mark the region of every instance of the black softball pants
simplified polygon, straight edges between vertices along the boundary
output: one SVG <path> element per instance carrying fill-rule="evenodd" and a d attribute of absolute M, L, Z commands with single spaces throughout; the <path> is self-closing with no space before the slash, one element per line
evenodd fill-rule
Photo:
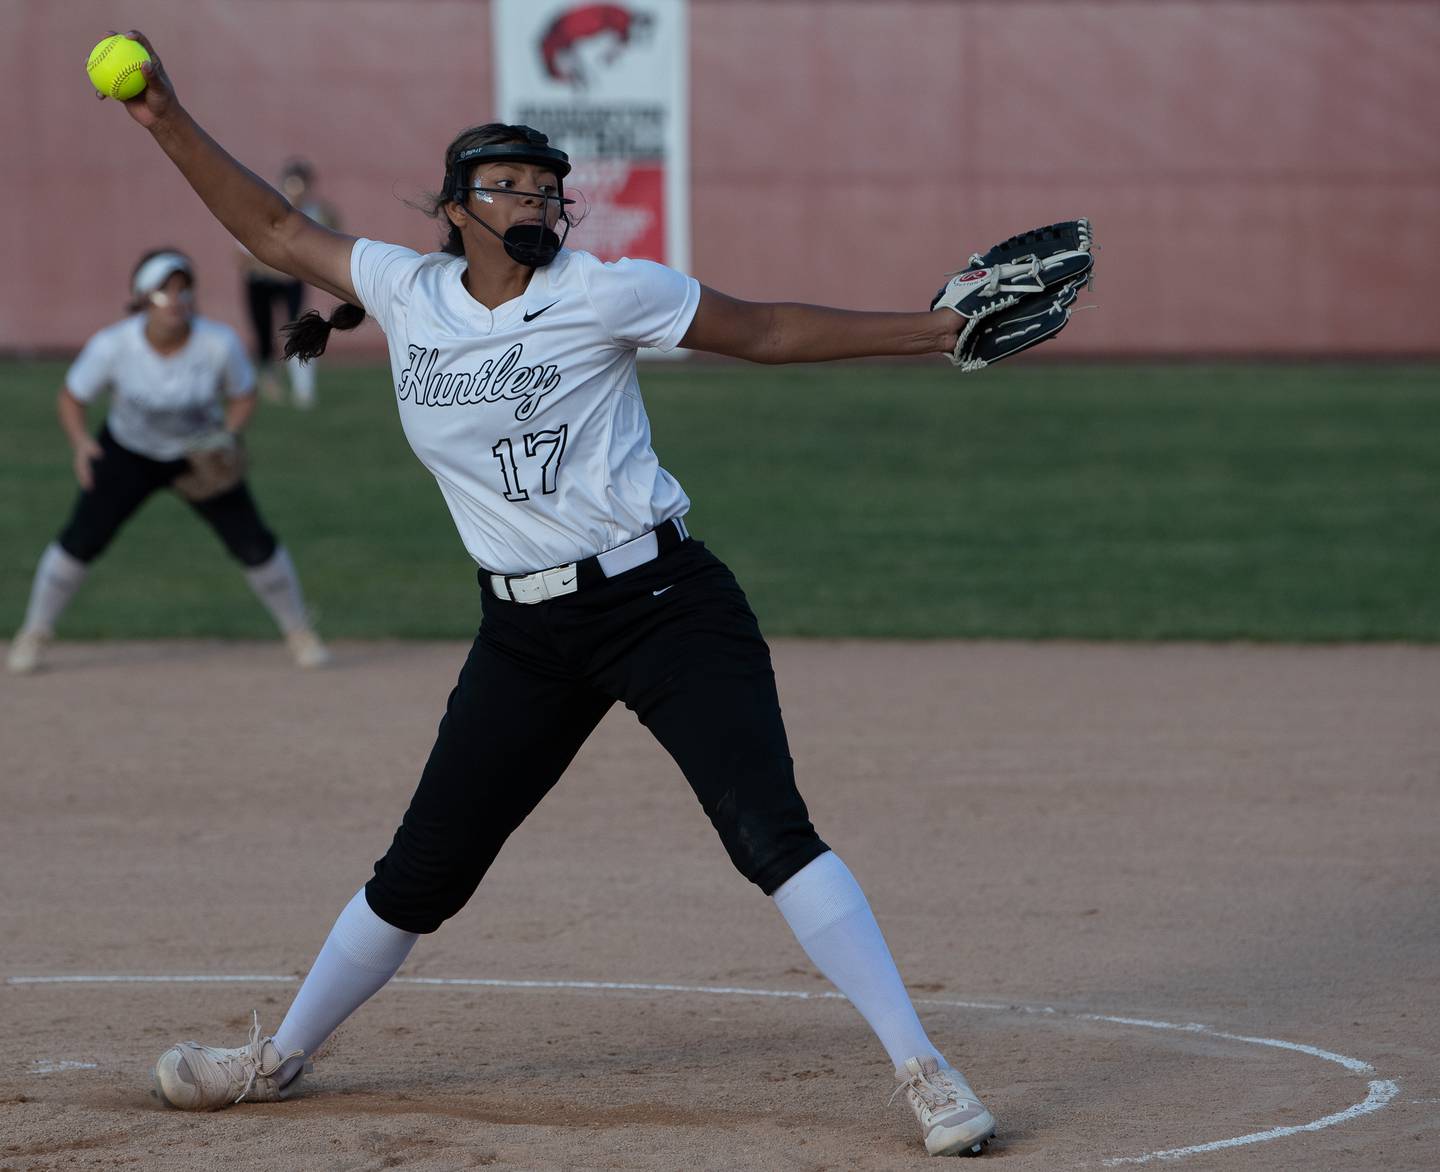
<path fill-rule="evenodd" d="M 188 466 L 186 460 L 157 461 L 122 447 L 104 426 L 97 437 L 104 455 L 91 462 L 92 488 L 80 492 L 70 516 L 57 541 L 68 555 L 85 564 L 94 561 L 108 546 L 123 525 L 153 492 L 169 486 Z M 264 564 L 274 555 L 278 541 L 261 518 L 247 486 L 243 481 L 233 489 L 202 502 L 186 501 L 214 530 L 232 557 L 249 569 Z"/>
<path fill-rule="evenodd" d="M 689 539 L 666 555 L 575 594 L 531 605 L 500 600 L 484 585 L 482 624 L 449 701 L 419 786 L 386 854 L 365 889 L 371 909 L 397 929 L 429 933 L 465 906 L 507 838 L 551 789 L 614 701 L 625 702 L 677 762 L 739 871 L 768 894 L 828 848 L 815 832 L 795 783 L 768 647 L 745 597 L 728 568 L 699 542 Z"/>
<path fill-rule="evenodd" d="M 264 365 L 274 359 L 276 338 L 273 311 L 275 300 L 284 301 L 286 316 L 282 325 L 295 321 L 300 316 L 304 291 L 303 283 L 297 280 L 278 280 L 256 277 L 246 277 L 246 301 L 256 341 L 257 360 Z"/>

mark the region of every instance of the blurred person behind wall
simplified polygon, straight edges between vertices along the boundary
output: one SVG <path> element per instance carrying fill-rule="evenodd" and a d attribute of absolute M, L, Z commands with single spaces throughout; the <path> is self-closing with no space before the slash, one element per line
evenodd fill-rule
<path fill-rule="evenodd" d="M 258 383 L 261 393 L 273 401 L 283 401 L 285 393 L 275 360 L 278 328 L 298 319 L 304 307 L 304 283 L 261 263 L 241 245 L 239 263 L 243 277 L 245 300 L 254 338 Z M 281 167 L 277 187 L 290 203 L 316 222 L 333 229 L 339 227 L 339 218 L 333 206 L 315 193 L 315 169 L 307 159 L 293 156 Z M 292 357 L 285 362 L 290 401 L 297 407 L 308 409 L 316 405 L 317 398 L 317 377 L 314 360 L 306 364 Z M 283 308 L 283 318 L 277 323 L 273 313 L 278 302 Z"/>

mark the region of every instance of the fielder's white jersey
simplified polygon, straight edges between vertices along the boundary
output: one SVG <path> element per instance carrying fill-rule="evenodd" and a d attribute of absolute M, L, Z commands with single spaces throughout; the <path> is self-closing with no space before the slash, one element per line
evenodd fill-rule
<path fill-rule="evenodd" d="M 492 311 L 471 297 L 461 282 L 467 260 L 442 253 L 422 255 L 406 248 L 361 238 L 352 249 L 351 280 L 362 304 L 386 333 L 401 423 L 414 452 L 436 478 L 466 549 L 479 566 L 502 574 L 526 573 L 571 562 L 618 546 L 689 508 L 688 497 L 656 458 L 635 371 L 639 347 L 676 348 L 699 306 L 700 286 L 693 278 L 653 262 L 627 259 L 608 264 L 583 251 L 562 250 L 550 265 L 536 269 L 526 292 Z"/>
<path fill-rule="evenodd" d="M 192 440 L 224 425 L 224 400 L 254 394 L 254 373 L 239 337 L 227 325 L 197 316 L 192 319 L 190 338 L 177 352 L 162 356 L 144 337 L 145 315 L 138 313 L 98 332 L 86 344 L 67 373 L 64 385 L 77 400 L 87 404 L 108 390 L 113 394 L 106 424 L 114 438 L 127 450 L 161 461 L 181 458 Z"/>

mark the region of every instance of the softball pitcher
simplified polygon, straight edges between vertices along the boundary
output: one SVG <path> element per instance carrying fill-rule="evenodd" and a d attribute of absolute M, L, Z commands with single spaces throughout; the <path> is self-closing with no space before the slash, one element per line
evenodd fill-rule
<path fill-rule="evenodd" d="M 853 1003 L 886 1049 L 931 1154 L 978 1153 L 993 1134 L 995 1120 L 924 1032 L 866 899 L 849 870 L 817 835 L 796 786 L 767 646 L 732 572 L 686 529 L 687 495 L 656 459 L 636 375 L 636 349 L 681 346 L 768 363 L 952 351 L 961 319 L 949 312 L 884 314 L 736 301 L 658 263 L 624 260 L 611 264 L 565 247 L 568 158 L 530 127 L 489 124 L 462 132 L 447 149 L 435 211 L 449 231 L 443 251 L 429 255 L 319 227 L 226 154 L 180 106 L 156 55 L 143 96 L 126 103 L 221 222 L 262 261 L 343 299 L 329 322 L 310 312 L 292 333 L 290 349 L 307 358 L 322 352 L 331 326 L 350 329 L 369 311 L 387 335 L 400 421 L 417 456 L 435 476 L 466 548 L 478 566 L 483 618 L 409 808 L 372 877 L 341 912 L 277 1032 L 227 1050 L 185 1041 L 162 1054 L 155 1069 L 156 1091 L 173 1106 L 199 1110 L 288 1097 L 320 1043 L 395 974 L 414 944 L 464 907 L 508 836 L 550 790 L 612 703 L 629 706 L 678 763 L 738 870 L 773 900 L 813 962 Z"/>
<path fill-rule="evenodd" d="M 132 274 L 130 316 L 92 336 L 70 368 L 58 397 L 58 417 L 72 448 L 75 475 L 81 490 L 68 522 L 40 557 L 22 626 L 12 641 L 7 660 L 9 671 L 23 674 L 36 670 L 57 621 L 97 560 L 124 524 L 154 491 L 169 487 L 181 495 L 244 568 L 246 580 L 279 626 L 298 665 L 311 668 L 328 662 L 327 651 L 311 627 L 298 578 L 290 556 L 263 522 L 243 477 L 243 454 L 238 438 L 255 410 L 254 373 L 233 330 L 194 313 L 194 273 L 189 257 L 171 248 L 143 255 Z M 96 437 L 89 436 L 85 406 L 107 392 L 111 395 L 108 416 Z"/>

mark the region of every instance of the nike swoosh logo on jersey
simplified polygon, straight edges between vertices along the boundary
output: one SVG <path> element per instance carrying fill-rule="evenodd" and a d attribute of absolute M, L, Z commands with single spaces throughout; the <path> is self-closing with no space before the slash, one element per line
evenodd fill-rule
<path fill-rule="evenodd" d="M 674 583 L 664 588 L 652 591 L 652 595 L 658 597 L 674 587 Z"/>
<path fill-rule="evenodd" d="M 523 321 L 527 323 L 535 319 L 559 302 L 558 301 L 550 304 L 532 313 L 527 313 L 523 314 Z"/>

